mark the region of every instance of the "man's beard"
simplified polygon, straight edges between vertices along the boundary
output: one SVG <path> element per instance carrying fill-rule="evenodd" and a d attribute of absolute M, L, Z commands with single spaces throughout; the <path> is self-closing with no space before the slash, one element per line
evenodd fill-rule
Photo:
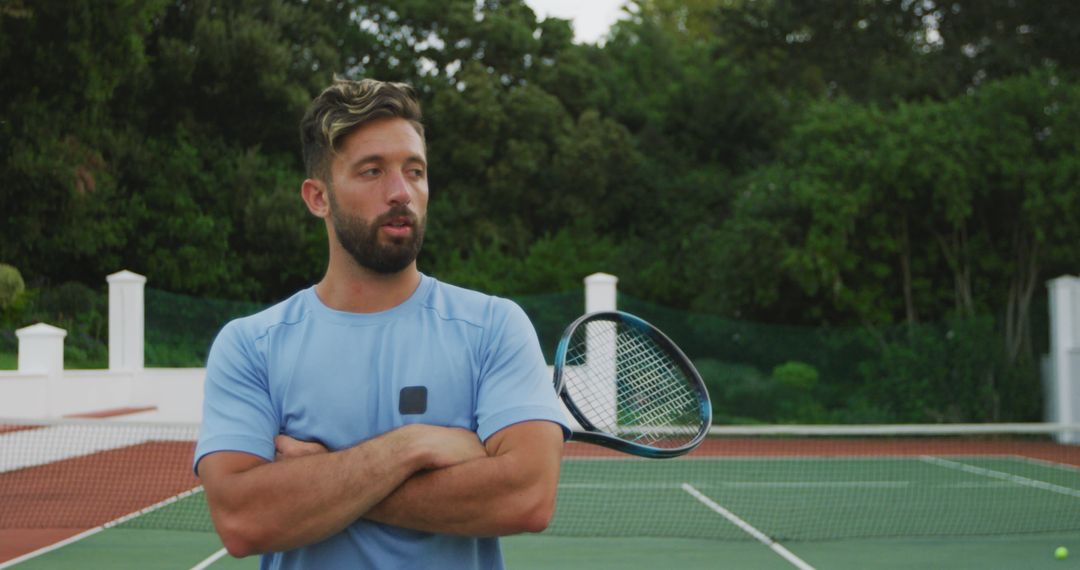
<path fill-rule="evenodd" d="M 407 268 L 417 257 L 422 245 L 426 221 L 419 219 L 404 206 L 395 206 L 369 223 L 361 217 L 348 215 L 340 211 L 332 190 L 329 193 L 330 215 L 338 241 L 359 265 L 379 274 L 395 274 Z M 409 237 L 391 237 L 389 243 L 379 243 L 379 229 L 391 219 L 397 217 L 404 217 L 410 220 L 412 231 Z"/>

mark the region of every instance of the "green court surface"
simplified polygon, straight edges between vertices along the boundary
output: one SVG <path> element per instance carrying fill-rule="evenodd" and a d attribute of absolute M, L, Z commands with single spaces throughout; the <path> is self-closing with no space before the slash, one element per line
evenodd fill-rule
<path fill-rule="evenodd" d="M 1078 566 L 1074 560 L 1054 560 L 1053 549 L 1063 544 L 1075 552 L 1080 548 L 1080 533 L 1001 537 L 894 539 L 871 539 L 797 542 L 787 545 L 791 552 L 812 567 L 822 569 L 898 569 L 921 568 L 979 569 L 1059 569 Z M 729 542 L 701 539 L 613 538 L 577 538 L 532 535 L 509 537 L 502 541 L 507 568 L 518 570 L 564 569 L 627 570 L 736 568 L 769 569 L 789 569 L 795 566 L 758 542 Z M 217 552 L 221 545 L 213 534 L 203 532 L 112 529 L 17 565 L 20 570 L 59 570 L 97 568 L 164 570 L 194 568 Z M 238 560 L 225 556 L 205 567 L 224 570 L 258 568 L 257 558 Z"/>
<path fill-rule="evenodd" d="M 545 534 L 509 537 L 502 544 L 509 569 L 568 568 L 613 569 L 752 568 L 886 568 L 1061 568 L 1076 566 L 1075 559 L 1054 560 L 1053 549 L 1063 544 L 1080 557 L 1080 471 L 1071 466 L 1017 456 L 915 456 L 867 457 L 712 457 L 667 461 L 614 458 L 567 458 L 564 462 L 556 517 Z M 209 561 L 222 547 L 209 528 L 202 493 L 195 493 L 117 525 L 14 566 L 20 569 L 115 568 L 257 568 L 257 559 L 236 560 L 226 556 Z"/>
<path fill-rule="evenodd" d="M 1072 557 L 1064 561 L 1054 559 L 1053 552 L 1058 545 L 1066 545 L 1072 553 L 1080 544 L 1080 533 L 1016 537 L 991 537 L 935 539 L 888 539 L 806 542 L 791 543 L 785 547 L 812 568 L 846 570 L 883 569 L 1023 569 L 1028 570 L 1073 568 L 1079 565 Z M 559 568 L 610 570 L 738 569 L 789 570 L 797 567 L 757 542 L 726 542 L 698 539 L 651 539 L 647 538 L 589 539 L 540 536 L 509 537 L 503 541 L 507 568 L 518 570 L 535 570 Z"/>
<path fill-rule="evenodd" d="M 93 568 L 140 569 L 160 569 L 193 568 L 212 555 L 221 548 L 219 539 L 213 533 L 112 528 L 25 561 L 12 567 L 22 570 L 45 569 L 66 570 Z M 214 568 L 237 568 L 258 567 L 256 559 L 239 561 L 225 557 L 213 565 Z"/>

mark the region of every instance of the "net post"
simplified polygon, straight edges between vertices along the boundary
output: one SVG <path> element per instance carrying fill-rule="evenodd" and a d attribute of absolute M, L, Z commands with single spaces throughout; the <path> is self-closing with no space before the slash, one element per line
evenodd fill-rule
<path fill-rule="evenodd" d="M 126 270 L 107 276 L 109 287 L 109 370 L 140 370 L 144 368 L 144 289 L 146 277 Z"/>
<path fill-rule="evenodd" d="M 1062 276 L 1048 282 L 1051 337 L 1050 344 L 1049 370 L 1051 375 L 1049 401 L 1046 413 L 1049 420 L 1063 424 L 1073 424 L 1080 421 L 1080 278 L 1073 276 Z M 1073 432 L 1062 432 L 1056 436 L 1060 443 L 1080 444 L 1080 434 Z"/>

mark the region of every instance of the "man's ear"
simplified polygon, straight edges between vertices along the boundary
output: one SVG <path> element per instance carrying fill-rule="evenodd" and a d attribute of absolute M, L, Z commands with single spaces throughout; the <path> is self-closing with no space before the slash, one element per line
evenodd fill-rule
<path fill-rule="evenodd" d="M 301 187 L 301 195 L 310 212 L 314 215 L 320 218 L 326 218 L 329 214 L 329 199 L 327 186 L 323 181 L 313 178 L 309 178 L 304 180 Z"/>

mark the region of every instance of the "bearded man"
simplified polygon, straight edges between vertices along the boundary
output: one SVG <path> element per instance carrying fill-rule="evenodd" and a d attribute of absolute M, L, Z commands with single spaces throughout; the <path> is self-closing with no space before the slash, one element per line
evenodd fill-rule
<path fill-rule="evenodd" d="M 230 555 L 262 554 L 261 568 L 503 568 L 497 536 L 543 530 L 553 514 L 563 441 L 569 434 L 534 330 L 524 312 L 510 301 L 451 286 L 419 272 L 415 261 L 423 241 L 429 192 L 425 137 L 418 100 L 409 85 L 371 80 L 337 80 L 313 101 L 300 125 L 306 176 L 299 193 L 310 212 L 325 221 L 330 259 L 323 280 L 263 312 L 228 323 L 215 340 L 207 365 L 202 427 L 194 458 L 216 528 Z"/>

